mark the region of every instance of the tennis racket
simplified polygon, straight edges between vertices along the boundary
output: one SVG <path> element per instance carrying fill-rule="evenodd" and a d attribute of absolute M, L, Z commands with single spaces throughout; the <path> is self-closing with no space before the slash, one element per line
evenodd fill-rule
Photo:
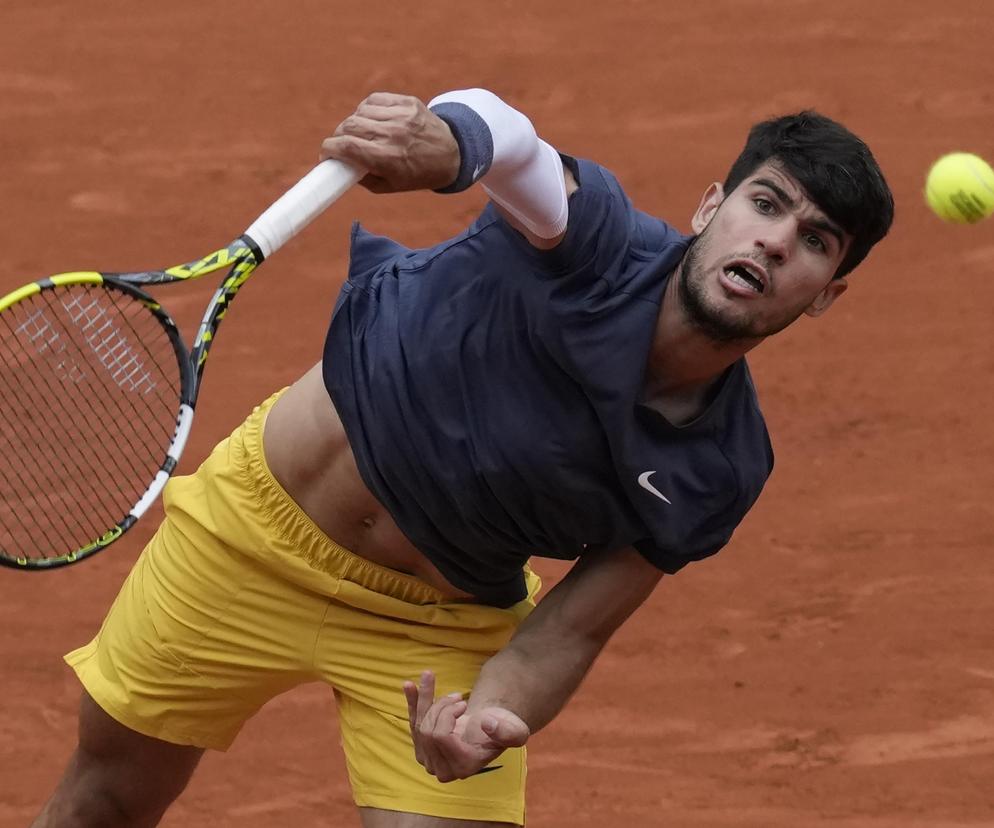
<path fill-rule="evenodd" d="M 74 272 L 60 274 L 26 285 L 0 299 L 0 564 L 26 570 L 46 570 L 80 561 L 109 546 L 131 528 L 158 497 L 181 456 L 189 434 L 206 359 L 229 304 L 257 267 L 342 195 L 362 174 L 341 161 L 322 161 L 270 207 L 236 240 L 203 258 L 163 270 L 126 273 Z M 227 272 L 207 307 L 191 347 L 187 347 L 170 315 L 141 287 L 188 281 L 221 270 Z"/>

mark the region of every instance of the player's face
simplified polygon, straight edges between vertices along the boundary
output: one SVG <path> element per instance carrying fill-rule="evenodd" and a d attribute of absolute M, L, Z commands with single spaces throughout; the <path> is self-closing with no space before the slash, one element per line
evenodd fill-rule
<path fill-rule="evenodd" d="M 758 168 L 730 193 L 724 194 L 720 184 L 712 184 L 705 194 L 691 224 L 698 236 L 681 265 L 678 285 L 681 302 L 692 321 L 713 338 L 720 341 L 761 338 L 780 331 L 803 313 L 816 317 L 825 311 L 846 288 L 845 279 L 833 279 L 852 239 L 826 216 L 791 176 L 771 162 Z"/>

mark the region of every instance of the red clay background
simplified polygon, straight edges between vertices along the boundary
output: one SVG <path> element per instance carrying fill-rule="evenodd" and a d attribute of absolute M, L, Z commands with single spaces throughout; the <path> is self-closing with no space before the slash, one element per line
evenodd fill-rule
<path fill-rule="evenodd" d="M 899 214 L 891 237 L 867 261 L 844 300 L 822 320 L 807 320 L 756 351 L 752 363 L 779 458 L 770 487 L 725 552 L 668 580 L 616 638 L 564 715 L 534 739 L 530 788 L 531 826 L 948 828 L 994 824 L 994 471 L 994 357 L 989 330 L 994 300 L 994 219 L 975 227 L 945 226 L 925 210 L 920 194 L 926 168 L 942 152 L 963 149 L 994 159 L 994 10 L 987 1 L 766 0 L 564 2 L 256 2 L 5 0 L 0 13 L 0 201 L 3 206 L 1 292 L 49 273 L 74 269 L 142 269 L 191 259 L 230 239 L 315 160 L 320 140 L 371 90 L 406 91 L 426 98 L 444 89 L 483 84 L 531 115 L 542 136 L 568 152 L 596 158 L 615 171 L 637 204 L 685 229 L 702 190 L 725 172 L 754 119 L 810 106 L 842 119 L 871 143 L 895 190 Z M 315 361 L 344 266 L 349 219 L 417 246 L 453 234 L 482 205 L 481 194 L 375 197 L 356 191 L 265 267 L 238 300 L 214 350 L 184 466 L 188 470 L 259 401 Z M 53 785 L 73 746 L 78 687 L 60 654 L 90 638 L 159 514 L 154 513 L 121 544 L 85 564 L 45 575 L 0 571 L 3 701 L 0 717 L 0 826 L 25 826 Z M 309 686 L 276 701 L 251 722 L 228 756 L 210 755 L 165 826 L 358 825 L 347 786 L 329 691 Z M 211 281 L 161 290 L 158 296 L 189 331 L 213 287 Z M 562 569 L 542 564 L 550 583 Z"/>

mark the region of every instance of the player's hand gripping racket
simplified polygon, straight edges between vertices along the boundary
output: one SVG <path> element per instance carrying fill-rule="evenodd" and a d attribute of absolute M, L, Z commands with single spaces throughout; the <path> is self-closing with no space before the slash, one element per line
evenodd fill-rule
<path fill-rule="evenodd" d="M 204 365 L 216 331 L 232 299 L 255 269 L 329 206 L 362 176 L 357 170 L 336 160 L 323 161 L 270 207 L 237 240 L 199 260 L 160 271 L 137 273 L 72 272 L 53 276 L 25 286 L 0 299 L 0 564 L 23 569 L 46 569 L 73 563 L 103 549 L 127 531 L 157 498 L 177 464 L 189 434 Z M 207 307 L 192 346 L 187 348 L 170 316 L 140 286 L 186 281 L 223 269 L 228 271 Z"/>

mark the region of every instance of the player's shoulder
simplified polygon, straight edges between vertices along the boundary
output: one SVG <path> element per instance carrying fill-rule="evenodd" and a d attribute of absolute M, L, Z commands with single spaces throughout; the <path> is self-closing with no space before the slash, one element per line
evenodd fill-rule
<path fill-rule="evenodd" d="M 600 193 L 623 200 L 628 203 L 628 198 L 618 178 L 610 169 L 595 161 L 580 157 L 572 156 L 560 151 L 560 157 L 565 168 L 572 174 L 578 185 L 578 190 L 586 189 L 587 192 Z"/>
<path fill-rule="evenodd" d="M 616 231 L 625 236 L 631 252 L 637 255 L 654 256 L 671 245 L 686 245 L 688 237 L 672 225 L 663 219 L 637 208 L 632 202 L 619 179 L 611 169 L 594 161 L 561 154 L 564 164 L 573 174 L 578 184 L 576 200 L 581 203 L 571 204 L 571 221 L 575 213 L 584 212 L 583 200 L 599 202 L 603 209 L 613 211 L 619 220 L 614 223 Z"/>

